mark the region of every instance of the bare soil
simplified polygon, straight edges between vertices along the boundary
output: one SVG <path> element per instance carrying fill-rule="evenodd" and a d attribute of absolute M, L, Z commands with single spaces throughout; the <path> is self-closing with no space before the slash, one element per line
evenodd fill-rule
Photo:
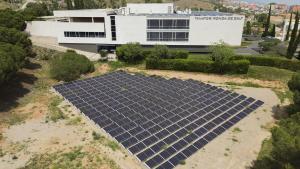
<path fill-rule="evenodd" d="M 59 107 L 67 117 L 57 122 L 47 121 L 46 117 L 49 112 L 48 105 L 50 100 L 55 94 L 50 91 L 50 87 L 37 90 L 37 83 L 41 79 L 46 80 L 49 86 L 58 82 L 48 79 L 44 72 L 45 65 L 37 61 L 34 64 L 41 65 L 34 69 L 25 69 L 21 73 L 28 74 L 35 78 L 30 82 L 24 82 L 27 76 L 18 81 L 19 85 L 7 87 L 5 93 L 8 95 L 15 93 L 14 97 L 7 99 L 1 93 L 2 101 L 7 104 L 0 114 L 0 119 L 4 119 L 13 112 L 20 114 L 29 114 L 21 123 L 9 124 L 5 121 L 1 121 L 0 133 L 4 136 L 0 142 L 0 169 L 10 169 L 23 167 L 30 162 L 35 155 L 41 155 L 47 153 L 67 152 L 76 147 L 82 147 L 82 151 L 89 152 L 89 156 L 105 158 L 108 161 L 114 161 L 118 168 L 127 169 L 133 169 L 146 168 L 136 158 L 128 153 L 123 147 L 113 150 L 107 143 L 115 140 L 106 135 L 102 130 L 94 125 L 75 109 L 66 102 L 62 102 Z M 255 98 L 264 101 L 265 105 L 254 113 L 251 114 L 229 130 L 211 142 L 187 160 L 185 164 L 177 166 L 176 168 L 186 169 L 195 168 L 218 169 L 245 168 L 250 165 L 252 160 L 255 160 L 260 149 L 262 141 L 270 136 L 269 128 L 274 124 L 274 109 L 280 101 L 271 89 L 265 88 L 260 88 L 238 87 L 236 91 Z M 136 68 L 125 68 L 126 71 L 143 73 L 151 75 L 157 75 L 169 78 L 174 77 L 184 79 L 193 79 L 218 85 L 222 85 L 226 82 L 241 82 L 250 81 L 254 83 L 258 83 L 262 86 L 280 88 L 284 87 L 284 83 L 265 81 L 250 79 L 234 78 L 227 76 L 210 75 L 206 74 L 170 71 L 144 70 Z M 100 64 L 94 73 L 83 77 L 89 77 L 105 73 L 110 70 L 108 64 Z M 93 168 L 116 168 L 110 163 L 96 163 Z M 103 137 L 101 140 L 93 140 L 92 131 L 95 131 Z M 87 159 L 83 159 L 83 166 L 90 168 L 94 164 Z M 78 117 L 82 120 L 78 123 L 74 124 L 69 124 L 70 120 Z M 26 91 L 21 95 L 13 90 L 21 87 Z M 235 132 L 234 128 L 240 128 L 239 132 Z"/>

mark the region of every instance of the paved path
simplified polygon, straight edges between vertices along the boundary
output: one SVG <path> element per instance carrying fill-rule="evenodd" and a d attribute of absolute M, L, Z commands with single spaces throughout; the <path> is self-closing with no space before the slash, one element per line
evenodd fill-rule
<path fill-rule="evenodd" d="M 239 48 L 235 49 L 236 54 L 245 55 L 259 55 L 260 53 L 258 52 L 260 49 L 258 45 L 259 41 L 252 41 L 252 43 L 245 48 Z"/>

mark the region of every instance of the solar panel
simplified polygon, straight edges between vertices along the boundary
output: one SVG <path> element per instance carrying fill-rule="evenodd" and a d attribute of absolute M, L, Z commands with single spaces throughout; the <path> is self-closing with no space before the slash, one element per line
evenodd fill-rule
<path fill-rule="evenodd" d="M 229 91 L 207 84 L 193 80 L 182 80 L 174 78 L 168 80 L 157 76 L 132 75 L 122 71 L 118 71 L 83 80 L 78 80 L 71 82 L 54 86 L 53 88 L 91 120 L 104 130 L 150 168 L 165 169 L 173 168 L 181 162 L 202 148 L 209 142 L 227 130 L 256 109 L 263 105 L 262 101 L 233 92 Z"/>

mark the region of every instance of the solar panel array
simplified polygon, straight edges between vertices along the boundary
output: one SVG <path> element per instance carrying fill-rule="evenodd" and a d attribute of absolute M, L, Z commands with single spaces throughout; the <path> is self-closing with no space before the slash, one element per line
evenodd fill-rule
<path fill-rule="evenodd" d="M 118 71 L 100 76 L 83 80 L 79 80 L 54 86 L 54 89 L 75 106 L 90 119 L 102 128 L 133 154 L 150 168 L 165 169 L 173 168 L 181 162 L 189 157 L 208 143 L 262 105 L 262 101 L 251 98 L 204 83 L 192 80 L 182 80 L 174 78 L 168 80 L 161 77 L 154 76 L 132 75 L 122 71 Z"/>

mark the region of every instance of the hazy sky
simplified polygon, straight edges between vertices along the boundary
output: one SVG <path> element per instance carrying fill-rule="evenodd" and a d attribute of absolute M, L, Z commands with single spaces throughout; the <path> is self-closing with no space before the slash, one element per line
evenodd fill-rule
<path fill-rule="evenodd" d="M 265 3 L 269 3 L 273 2 L 278 3 L 284 3 L 290 5 L 296 5 L 296 4 L 300 5 L 300 0 L 243 0 L 249 2 Z"/>

